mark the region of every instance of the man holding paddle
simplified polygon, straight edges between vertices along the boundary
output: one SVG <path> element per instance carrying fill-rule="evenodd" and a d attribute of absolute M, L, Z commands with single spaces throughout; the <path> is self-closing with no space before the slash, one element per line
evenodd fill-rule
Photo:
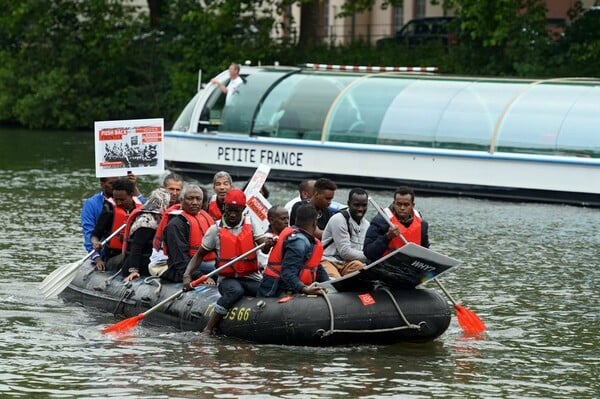
<path fill-rule="evenodd" d="M 404 186 L 398 188 L 394 194 L 394 200 L 390 207 L 386 211 L 390 212 L 390 221 L 386 220 L 381 214 L 376 215 L 372 220 L 366 234 L 363 249 L 364 255 L 371 260 L 376 260 L 398 248 L 402 247 L 405 243 L 401 236 L 405 237 L 408 242 L 412 242 L 429 249 L 428 225 L 427 221 L 423 220 L 414 210 L 414 191 L 408 187 Z"/>
<path fill-rule="evenodd" d="M 188 264 L 183 277 L 183 290 L 188 291 L 192 289 L 191 278 L 205 256 L 212 252 L 217 253 L 217 264 L 219 273 L 218 288 L 221 296 L 215 304 L 213 312 L 203 332 L 210 334 L 233 305 L 244 295 L 256 296 L 261 279 L 256 253 L 253 249 L 257 250 L 262 248 L 263 252 L 268 252 L 273 242 L 272 238 L 263 235 L 259 226 L 253 223 L 250 217 L 242 217 L 246 206 L 246 196 L 241 190 L 233 188 L 227 191 L 224 200 L 224 210 L 222 218 L 208 229 L 203 238 L 201 247 L 192 258 Z M 247 256 L 229 265 L 229 261 L 250 251 Z M 258 247 L 254 245 L 266 243 Z"/>

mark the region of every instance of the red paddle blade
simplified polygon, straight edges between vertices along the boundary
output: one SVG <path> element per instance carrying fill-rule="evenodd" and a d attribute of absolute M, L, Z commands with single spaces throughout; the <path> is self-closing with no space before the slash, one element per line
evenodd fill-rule
<path fill-rule="evenodd" d="M 104 334 L 123 334 L 128 332 L 137 326 L 138 323 L 144 318 L 144 314 L 141 313 L 137 315 L 123 320 L 119 322 L 105 328 L 101 332 Z"/>
<path fill-rule="evenodd" d="M 483 321 L 472 311 L 458 304 L 455 304 L 455 308 L 457 313 L 457 319 L 459 324 L 466 333 L 473 334 L 479 334 L 485 331 L 486 327 Z"/>

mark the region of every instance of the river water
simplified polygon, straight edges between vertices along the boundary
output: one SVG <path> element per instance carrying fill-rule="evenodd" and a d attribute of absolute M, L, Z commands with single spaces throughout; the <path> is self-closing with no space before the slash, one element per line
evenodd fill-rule
<path fill-rule="evenodd" d="M 38 398 L 188 398 L 207 397 L 228 398 L 251 397 L 273 398 L 386 397 L 417 398 L 600 398 L 600 321 L 599 304 L 600 214 L 599 210 L 556 205 L 511 203 L 455 198 L 417 198 L 417 206 L 430 222 L 432 249 L 462 260 L 463 264 L 442 278 L 448 290 L 485 321 L 489 329 L 481 338 L 464 336 L 454 317 L 449 330 L 433 343 L 422 345 L 364 346 L 344 348 L 311 348 L 258 345 L 229 338 L 204 338 L 196 333 L 140 325 L 132 336 L 118 342 L 100 334 L 100 328 L 117 321 L 109 314 L 56 300 L 42 298 L 36 286 L 58 266 L 84 257 L 78 214 L 83 200 L 99 190 L 93 168 L 93 133 L 36 132 L 0 129 L 0 359 L 0 397 Z M 283 203 L 295 195 L 295 186 L 271 183 L 271 203 Z M 147 193 L 161 182 L 159 176 L 140 176 L 142 191 Z M 391 200 L 391 190 L 372 193 L 381 204 Z M 347 190 L 337 192 L 336 200 L 345 203 Z"/>

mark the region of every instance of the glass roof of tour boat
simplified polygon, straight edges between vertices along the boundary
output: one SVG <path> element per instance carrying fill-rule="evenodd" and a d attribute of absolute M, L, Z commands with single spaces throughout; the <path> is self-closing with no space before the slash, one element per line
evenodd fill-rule
<path fill-rule="evenodd" d="M 229 106 L 219 108 L 219 92 L 208 93 L 205 107 L 210 113 L 210 120 L 218 126 L 218 132 L 280 138 L 448 149 L 545 154 L 600 158 L 600 80 L 557 79 L 547 80 L 486 79 L 413 74 L 387 73 L 373 74 L 338 72 L 323 72 L 294 68 L 257 69 L 245 77 L 245 82 Z M 185 126 L 185 110 L 173 129 Z"/>

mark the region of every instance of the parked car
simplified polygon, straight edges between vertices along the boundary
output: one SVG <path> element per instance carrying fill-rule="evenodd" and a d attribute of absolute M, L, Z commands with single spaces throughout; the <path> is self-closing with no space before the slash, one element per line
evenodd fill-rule
<path fill-rule="evenodd" d="M 397 32 L 395 36 L 381 39 L 376 42 L 377 46 L 400 45 L 405 46 L 408 48 L 414 48 L 423 44 L 438 43 L 447 48 L 457 43 L 457 34 L 453 22 L 457 22 L 455 17 L 428 17 L 410 20 Z"/>

